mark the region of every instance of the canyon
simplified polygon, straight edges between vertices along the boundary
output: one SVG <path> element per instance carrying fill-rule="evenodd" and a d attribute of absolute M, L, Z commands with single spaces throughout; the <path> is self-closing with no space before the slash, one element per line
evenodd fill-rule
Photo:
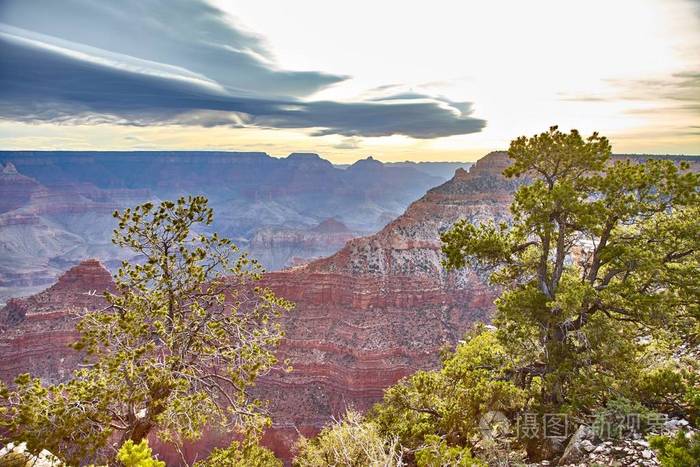
<path fill-rule="evenodd" d="M 512 195 L 521 182 L 501 176 L 509 161 L 505 152 L 492 152 L 481 159 L 467 171 L 458 167 L 451 179 L 431 189 L 375 234 L 347 239 L 349 227 L 331 217 L 311 229 L 331 235 L 335 242 L 347 241 L 340 250 L 322 259 L 303 261 L 287 269 L 265 273 L 262 283 L 296 304 L 296 308 L 282 318 L 286 335 L 278 351 L 279 360 L 289 360 L 294 371 L 275 370 L 259 379 L 252 393 L 265 401 L 274 425 L 265 433 L 264 443 L 283 459 L 291 458 L 294 442 L 300 434 L 311 435 L 350 406 L 363 411 L 381 398 L 385 388 L 419 369 L 436 367 L 441 348 L 454 346 L 474 323 L 490 321 L 498 291 L 488 284 L 486 271 L 473 267 L 451 272 L 442 268 L 440 234 L 461 218 L 473 223 L 508 221 Z M 63 274 L 53 286 L 29 298 L 12 298 L 0 312 L 0 380 L 9 381 L 20 372 L 29 371 L 47 381 L 61 381 L 77 366 L 78 355 L 66 345 L 75 339 L 74 322 L 80 310 L 104 308 L 101 292 L 113 287 L 109 271 L 98 260 L 85 260 Z M 307 241 L 306 232 L 289 231 L 262 232 L 256 241 L 261 249 L 284 242 L 292 244 Z M 183 451 L 190 458 L 226 441 L 226 435 L 209 434 L 202 440 Z M 167 459 L 171 452 L 162 446 L 160 451 Z"/>
<path fill-rule="evenodd" d="M 457 169 L 452 180 L 432 189 L 409 206 L 405 213 L 374 235 L 352 239 L 336 254 L 294 269 L 270 273 L 265 278 L 266 285 L 298 305 L 283 321 L 287 335 L 279 350 L 279 357 L 289 359 L 294 369 L 291 373 L 275 372 L 261 379 L 256 392 L 261 399 L 269 400 L 273 426 L 265 439 L 280 457 L 289 458 L 289 449 L 298 432 L 310 435 L 349 406 L 363 411 L 380 399 L 385 388 L 418 369 L 436 367 L 441 348 L 454 345 L 475 322 L 489 321 L 497 291 L 487 284 L 486 272 L 473 269 L 447 271 L 442 267 L 439 234 L 460 219 L 479 222 L 508 220 L 508 208 L 517 183 L 500 175 L 509 162 L 504 152 L 495 152 L 483 157 L 468 171 Z"/>
<path fill-rule="evenodd" d="M 375 232 L 403 211 L 409 203 L 433 186 L 450 178 L 444 173 L 455 166 L 469 167 L 469 163 L 384 164 L 370 157 L 348 166 L 339 167 L 313 153 L 294 153 L 281 159 L 259 152 L 188 152 L 0 151 L 0 305 L 10 298 L 36 293 L 54 282 L 62 272 L 86 258 L 98 258 L 112 273 L 127 256 L 112 245 L 113 211 L 145 202 L 176 198 L 185 195 L 207 195 L 216 213 L 216 222 L 210 229 L 227 236 L 260 260 L 269 271 L 330 255 L 340 249 L 348 239 Z M 341 224 L 329 229 L 328 221 Z"/>
<path fill-rule="evenodd" d="M 296 308 L 282 319 L 287 334 L 278 352 L 280 359 L 288 359 L 294 368 L 292 372 L 274 371 L 259 380 L 253 393 L 268 402 L 273 424 L 264 441 L 286 460 L 298 433 L 313 434 L 331 418 L 350 406 L 363 410 L 381 398 L 383 389 L 418 369 L 432 367 L 437 363 L 440 347 L 455 344 L 473 322 L 488 320 L 495 292 L 486 282 L 485 273 L 475 270 L 447 272 L 441 266 L 439 233 L 463 217 L 473 222 L 508 219 L 508 205 L 517 183 L 500 175 L 507 164 L 506 153 L 490 153 L 469 171 L 459 168 L 451 180 L 433 189 L 409 206 L 405 212 L 374 235 L 350 239 L 340 251 L 328 257 L 265 275 L 263 284 L 296 303 Z M 60 381 L 77 366 L 79 355 L 66 346 L 77 337 L 73 327 L 80 310 L 105 307 L 100 292 L 111 289 L 112 283 L 109 271 L 98 260 L 86 260 L 65 272 L 51 288 L 26 299 L 12 298 L 0 312 L 0 379 L 9 381 L 20 372 L 29 371 L 47 381 Z M 326 220 L 314 229 L 347 240 L 348 228 L 336 220 Z M 211 433 L 207 439 L 187 449 L 189 455 L 223 441 Z M 272 236 L 258 240 L 264 245 L 285 237 Z"/>

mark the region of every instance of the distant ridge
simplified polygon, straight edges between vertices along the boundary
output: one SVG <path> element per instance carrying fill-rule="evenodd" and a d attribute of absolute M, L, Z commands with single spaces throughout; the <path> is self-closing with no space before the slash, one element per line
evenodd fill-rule
<path fill-rule="evenodd" d="M 293 153 L 281 159 L 263 152 L 199 151 L 0 151 L 0 304 L 12 297 L 29 294 L 54 281 L 59 273 L 87 257 L 97 257 L 112 271 L 126 257 L 112 245 L 110 238 L 114 226 L 113 211 L 145 202 L 172 199 L 186 195 L 207 195 L 216 215 L 212 229 L 232 239 L 271 271 L 314 258 L 326 256 L 338 250 L 349 238 L 377 231 L 429 188 L 449 178 L 451 173 L 440 177 L 409 167 L 388 166 L 376 160 L 355 170 L 341 170 L 316 153 Z M 314 230 L 323 220 L 333 218 L 345 226 L 347 230 Z"/>
<path fill-rule="evenodd" d="M 488 284 L 486 271 L 468 268 L 457 271 L 445 271 L 441 261 L 439 234 L 460 218 L 475 223 L 488 220 L 506 221 L 512 196 L 522 180 L 506 179 L 501 174 L 510 161 L 504 151 L 490 153 L 475 163 L 469 172 L 459 167 L 449 180 L 431 188 L 376 234 L 350 239 L 336 254 L 285 270 L 265 274 L 264 284 L 297 304 L 295 310 L 282 319 L 286 334 L 278 353 L 281 360 L 289 358 L 294 369 L 291 373 L 274 371 L 259 380 L 253 392 L 262 399 L 269 400 L 273 424 L 263 439 L 281 458 L 290 459 L 292 445 L 299 434 L 312 435 L 333 417 L 342 414 L 349 405 L 364 410 L 381 398 L 385 388 L 418 369 L 435 367 L 439 363 L 440 348 L 457 343 L 473 323 L 489 320 L 498 291 Z M 47 380 L 63 380 L 80 360 L 65 344 L 76 338 L 68 310 L 79 306 L 97 310 L 103 303 L 93 290 L 110 287 L 109 276 L 96 261 L 87 261 L 62 276 L 56 285 L 31 298 L 13 300 L 0 313 L 0 377 L 7 381 L 27 368 Z M 209 433 L 199 446 L 211 447 L 224 441 Z M 335 231 L 341 228 L 335 220 L 325 220 L 321 225 Z M 284 235 L 277 235 L 272 240 L 283 241 Z"/>

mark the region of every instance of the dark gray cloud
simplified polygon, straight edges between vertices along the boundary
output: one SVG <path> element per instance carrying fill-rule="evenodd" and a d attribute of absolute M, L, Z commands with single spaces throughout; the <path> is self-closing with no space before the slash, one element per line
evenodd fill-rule
<path fill-rule="evenodd" d="M 340 134 L 346 136 L 384 136 L 398 134 L 419 138 L 429 138 L 477 132 L 485 126 L 485 121 L 470 117 L 471 109 L 468 103 L 451 102 L 445 99 L 424 99 L 392 103 L 384 102 L 363 102 L 303 101 L 294 98 L 262 97 L 258 95 L 236 96 L 227 89 L 223 90 L 195 80 L 183 79 L 160 73 L 149 73 L 117 66 L 109 60 L 90 60 L 0 32 L 0 116 L 6 119 L 29 122 L 103 123 L 107 122 L 129 125 L 175 124 L 209 126 L 255 126 L 277 128 L 314 128 L 316 135 Z"/>
<path fill-rule="evenodd" d="M 92 124 L 107 123 L 141 126 L 167 124 L 240 127 L 309 128 L 317 135 L 378 136 L 400 134 L 418 138 L 428 138 L 478 132 L 485 126 L 485 121 L 471 117 L 471 104 L 417 94 L 354 102 L 307 101 L 312 94 L 348 78 L 330 73 L 289 71 L 276 68 L 274 59 L 261 36 L 244 30 L 221 11 L 202 0 L 121 0 L 117 2 L 97 0 L 0 0 L 0 118 L 18 121 Z"/>
<path fill-rule="evenodd" d="M 272 64 L 274 59 L 259 36 L 243 30 L 218 9 L 201 0 L 123 0 L 115 1 L 93 0 L 0 0 L 0 22 L 19 28 L 84 45 L 140 59 L 176 66 L 207 77 L 232 91 L 242 91 L 289 96 L 305 96 L 345 79 L 347 77 L 317 72 L 299 72 L 278 70 Z"/>

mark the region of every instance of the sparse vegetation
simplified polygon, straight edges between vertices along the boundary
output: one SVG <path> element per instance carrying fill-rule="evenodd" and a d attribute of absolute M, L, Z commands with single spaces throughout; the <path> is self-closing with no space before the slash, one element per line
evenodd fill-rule
<path fill-rule="evenodd" d="M 554 127 L 541 135 L 513 140 L 508 154 L 513 162 L 504 175 L 529 179 L 517 190 L 512 206 L 513 224 L 474 225 L 462 220 L 443 235 L 445 264 L 449 269 L 476 265 L 491 269 L 491 281 L 503 289 L 494 319 L 495 331 L 477 327 L 453 353 L 447 353 L 439 370 L 418 372 L 386 390 L 384 400 L 371 411 L 365 423 L 376 424 L 383 439 L 398 438 L 408 465 L 473 465 L 473 457 L 489 462 L 517 461 L 520 452 L 531 460 L 557 457 L 563 448 L 544 436 L 541 428 L 526 435 L 512 430 L 528 413 L 540 422 L 545 413 L 564 414 L 568 434 L 581 423 L 608 422 L 633 415 L 650 416 L 660 410 L 697 421 L 698 367 L 690 352 L 697 348 L 700 296 L 697 279 L 700 270 L 699 175 L 681 170 L 669 160 L 650 160 L 645 162 L 611 161 L 609 141 L 595 133 L 585 140 L 576 131 L 566 134 Z M 692 445 L 678 437 L 675 441 L 657 438 L 655 443 L 667 465 L 696 465 L 672 463 L 695 456 Z M 333 443 L 326 429 L 315 443 Z M 625 436 L 624 429 L 616 428 L 605 435 Z"/>
<path fill-rule="evenodd" d="M 401 452 L 397 437 L 383 437 L 374 421 L 365 421 L 362 416 L 353 410 L 348 410 L 342 420 L 328 426 L 316 437 L 310 440 L 302 437 L 297 444 L 298 453 L 293 464 L 297 467 L 348 466 L 357 467 L 393 467 L 402 465 Z"/>
<path fill-rule="evenodd" d="M 123 264 L 116 277 L 116 293 L 105 295 L 110 307 L 84 314 L 77 325 L 82 337 L 74 346 L 86 354 L 85 365 L 66 383 L 48 386 L 27 374 L 17 377 L 13 391 L 4 390 L 0 426 L 14 438 L 24 440 L 31 452 L 46 448 L 65 461 L 73 464 L 103 461 L 116 454 L 108 443 L 117 437 L 119 447 L 131 440 L 137 445 L 153 432 L 162 440 L 178 444 L 200 436 L 205 425 L 245 432 L 258 432 L 268 421 L 259 410 L 261 402 L 251 398 L 246 389 L 277 362 L 273 352 L 283 334 L 275 318 L 282 312 L 291 308 L 291 304 L 256 284 L 262 271 L 258 264 L 239 251 L 228 239 L 204 233 L 214 216 L 204 197 L 190 197 L 156 205 L 149 203 L 114 214 L 119 226 L 114 233 L 114 244 L 137 252 L 142 261 Z"/>
<path fill-rule="evenodd" d="M 663 412 L 697 423 L 700 412 L 700 374 L 696 356 L 700 337 L 700 222 L 700 177 L 668 160 L 612 161 L 609 141 L 596 133 L 585 139 L 576 131 L 564 133 L 553 127 L 545 133 L 512 141 L 509 152 L 512 163 L 504 175 L 527 179 L 514 194 L 511 223 L 474 225 L 462 220 L 442 234 L 446 268 L 474 266 L 489 269 L 491 282 L 503 291 L 496 303 L 495 328 L 477 324 L 453 350 L 444 352 L 440 369 L 416 372 L 385 391 L 383 400 L 364 416 L 352 410 L 311 439 L 302 438 L 297 445 L 296 466 L 460 466 L 553 459 L 561 455 L 564 446 L 538 428 L 526 433 L 521 429 L 529 415 L 540 423 L 546 413 L 564 415 L 562 440 L 583 424 L 603 423 L 608 429 L 599 434 L 616 438 L 647 432 L 645 421 Z M 12 390 L 1 387 L 0 426 L 34 451 L 47 448 L 68 462 L 105 459 L 110 438 L 119 435 L 119 459 L 126 465 L 156 465 L 144 438 L 150 434 L 177 443 L 200 436 L 205 424 L 238 429 L 238 437 L 228 448 L 215 450 L 197 466 L 231 465 L 278 466 L 281 462 L 258 442 L 267 420 L 245 390 L 277 362 L 272 352 L 283 334 L 273 318 L 292 306 L 269 291 L 254 287 L 261 269 L 244 255 L 229 259 L 237 251 L 229 241 L 197 230 L 211 223 L 212 212 L 203 198 L 190 198 L 115 213 L 119 223 L 114 242 L 140 253 L 145 262 L 122 265 L 117 278 L 117 293 L 108 295 L 109 309 L 85 314 L 78 325 L 82 336 L 76 347 L 86 353 L 86 365 L 67 383 L 48 387 L 29 375 L 18 377 Z M 698 438 L 681 433 L 674 437 L 655 436 L 650 439 L 663 465 L 698 466 Z M 641 415 L 640 425 L 626 428 L 614 423 Z"/>

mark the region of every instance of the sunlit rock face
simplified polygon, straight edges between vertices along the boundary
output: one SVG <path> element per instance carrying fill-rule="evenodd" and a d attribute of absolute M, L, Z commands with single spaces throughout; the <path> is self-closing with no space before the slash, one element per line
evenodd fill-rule
<path fill-rule="evenodd" d="M 123 259 L 131 259 L 126 252 L 111 245 L 111 234 L 115 224 L 111 212 L 148 201 L 156 201 L 190 195 L 206 195 L 215 211 L 215 222 L 210 229 L 227 237 L 259 259 L 267 270 L 276 270 L 334 254 L 351 238 L 376 232 L 428 189 L 444 181 L 445 163 L 396 165 L 368 159 L 344 168 L 337 167 L 315 154 L 301 153 L 278 159 L 260 152 L 182 152 L 0 151 L 0 306 L 10 298 L 36 293 L 54 282 L 61 273 L 88 257 L 98 258 L 113 272 Z M 346 226 L 343 231 L 319 227 L 330 219 Z"/>
<path fill-rule="evenodd" d="M 385 388 L 420 368 L 431 368 L 437 366 L 440 347 L 454 344 L 474 322 L 488 320 L 493 309 L 494 289 L 488 286 L 484 272 L 469 270 L 448 273 L 442 266 L 439 234 L 461 218 L 474 222 L 508 219 L 509 205 L 517 182 L 503 178 L 501 173 L 508 163 L 507 154 L 499 152 L 487 155 L 467 172 L 459 168 L 451 180 L 429 191 L 377 234 L 351 240 L 336 254 L 295 269 L 267 274 L 265 282 L 278 293 L 298 304 L 285 320 L 286 338 L 279 352 L 281 358 L 289 358 L 295 370 L 290 373 L 277 372 L 264 378 L 257 388 L 258 396 L 271 400 L 270 409 L 274 424 L 266 439 L 279 455 L 287 458 L 297 429 L 308 434 L 316 431 L 333 416 L 341 414 L 349 406 L 364 410 L 380 399 Z"/>
<path fill-rule="evenodd" d="M 291 373 L 275 372 L 261 379 L 255 389 L 256 395 L 270 401 L 269 411 L 275 423 L 264 439 L 278 454 L 288 459 L 291 447 L 299 432 L 310 435 L 349 406 L 365 409 L 381 398 L 384 389 L 417 369 L 435 367 L 441 346 L 454 344 L 474 322 L 488 320 L 493 307 L 494 290 L 487 285 L 483 272 L 471 270 L 447 273 L 441 266 L 439 234 L 461 218 L 478 221 L 507 219 L 511 195 L 516 185 L 499 174 L 508 162 L 504 153 L 492 153 L 481 160 L 468 172 L 459 169 L 451 180 L 431 190 L 375 235 L 352 239 L 335 255 L 283 271 L 265 274 L 264 282 L 279 294 L 295 302 L 297 307 L 283 320 L 287 335 L 279 350 L 280 360 L 289 359 L 294 368 Z M 100 309 L 106 305 L 99 294 L 114 287 L 109 272 L 96 260 L 88 260 L 69 270 L 50 288 L 27 299 L 13 299 L 0 312 L 0 322 L 3 332 L 0 342 L 0 377 L 7 382 L 20 372 L 29 371 L 49 382 L 66 379 L 81 357 L 67 346 L 77 338 L 74 328 L 77 310 Z M 348 235 L 348 228 L 336 220 L 326 220 L 314 228 L 316 232 L 341 236 Z M 220 436 L 212 434 L 196 446 L 207 448 L 224 441 Z M 192 445 L 187 451 L 193 455 L 197 449 Z"/>

